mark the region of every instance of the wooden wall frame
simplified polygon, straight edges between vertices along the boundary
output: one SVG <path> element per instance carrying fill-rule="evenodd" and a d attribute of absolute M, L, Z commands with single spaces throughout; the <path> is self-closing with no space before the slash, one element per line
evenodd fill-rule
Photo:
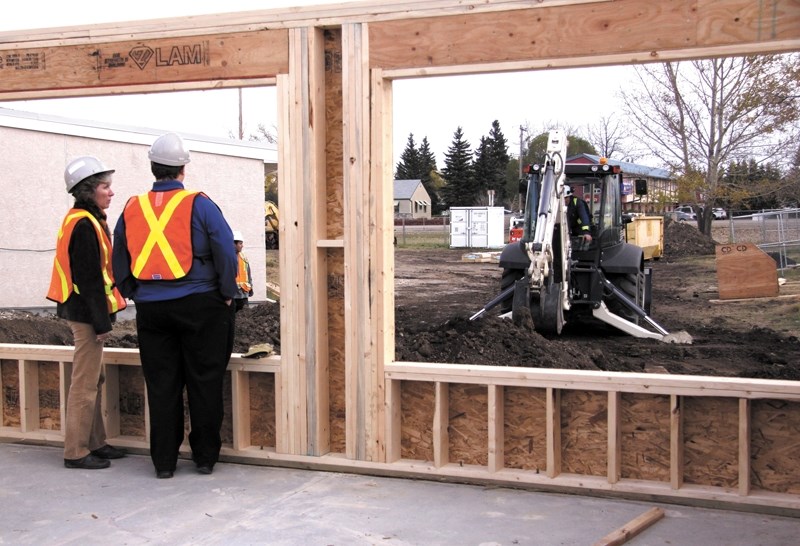
<path fill-rule="evenodd" d="M 399 459 L 396 424 L 401 389 L 386 371 L 403 365 L 394 361 L 394 263 L 392 243 L 392 80 L 401 78 L 623 64 L 800 50 L 800 0 L 701 0 L 489 0 L 471 5 L 458 0 L 378 0 L 325 6 L 39 30 L 0 33 L 0 101 L 276 84 L 279 98 L 279 170 L 281 209 L 281 369 L 276 374 L 277 452 L 289 456 L 321 457 L 332 452 L 369 466 Z M 553 478 L 561 474 L 559 405 L 561 389 L 546 388 L 548 450 L 546 476 Z M 608 406 L 611 423 L 606 466 L 612 484 L 619 480 L 619 395 L 609 395 Z M 436 383 L 436 468 L 446 466 L 448 445 L 445 439 L 448 383 Z M 503 441 L 503 391 L 488 379 L 489 439 L 495 447 Z M 341 367 L 344 380 L 344 449 L 332 448 L 332 415 L 339 389 L 330 382 Z M 678 449 L 684 409 L 681 397 L 671 392 L 672 468 L 680 468 L 684 450 Z M 490 469 L 497 472 L 503 465 L 502 449 L 490 452 Z M 673 471 L 669 482 L 674 490 L 682 487 L 683 474 Z M 338 45 L 328 49 L 325 38 L 332 32 Z M 745 478 L 738 486 L 745 494 L 751 487 Z M 242 375 L 233 381 L 241 387 L 249 382 Z M 748 405 L 741 401 L 740 413 L 748 413 Z M 33 367 L 19 364 L 27 375 Z M 342 175 L 330 178 L 331 167 Z M 237 435 L 236 446 L 248 443 Z"/>

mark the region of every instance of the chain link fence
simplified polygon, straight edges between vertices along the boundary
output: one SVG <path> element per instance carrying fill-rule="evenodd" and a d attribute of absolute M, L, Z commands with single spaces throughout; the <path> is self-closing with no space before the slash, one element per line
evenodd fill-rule
<path fill-rule="evenodd" d="M 800 259 L 800 208 L 763 211 L 755 213 L 739 214 L 735 212 L 725 221 L 715 221 L 712 230 L 712 236 L 718 243 L 751 243 L 755 244 L 775 259 L 781 272 L 796 268 Z"/>

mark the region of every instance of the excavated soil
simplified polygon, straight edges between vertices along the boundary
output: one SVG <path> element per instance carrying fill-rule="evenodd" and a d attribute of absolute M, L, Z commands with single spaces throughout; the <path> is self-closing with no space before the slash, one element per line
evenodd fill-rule
<path fill-rule="evenodd" d="M 468 319 L 499 293 L 500 268 L 495 263 L 462 262 L 463 249 L 396 250 L 396 361 L 437 362 L 529 367 L 787 379 L 800 380 L 800 283 L 793 281 L 781 286 L 781 297 L 724 302 L 717 299 L 714 241 L 700 234 L 693 226 L 666 221 L 663 258 L 653 262 L 653 295 L 652 318 L 669 332 L 688 331 L 694 342 L 688 346 L 630 337 L 602 324 L 568 325 L 560 337 L 546 338 L 526 326 L 498 317 L 495 309 L 474 322 Z M 0 342 L 60 345 L 71 344 L 71 334 L 64 320 L 15 311 L 0 312 Z M 235 352 L 245 352 L 252 345 L 269 342 L 280 352 L 279 305 L 268 303 L 249 307 L 238 313 Z M 119 321 L 108 346 L 137 347 L 135 320 Z M 278 278 L 272 270 L 270 279 Z"/>

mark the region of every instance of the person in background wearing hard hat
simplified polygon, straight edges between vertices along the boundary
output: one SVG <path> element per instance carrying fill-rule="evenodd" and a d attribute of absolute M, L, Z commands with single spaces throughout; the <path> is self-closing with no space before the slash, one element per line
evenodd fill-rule
<path fill-rule="evenodd" d="M 232 232 L 219 207 L 206 194 L 184 188 L 185 168 L 191 157 L 180 135 L 169 133 L 155 139 L 148 154 L 155 179 L 151 191 L 128 200 L 114 231 L 113 269 L 122 294 L 135 302 L 137 329 L 142 368 L 146 383 L 149 408 L 151 458 L 158 478 L 171 478 L 176 468 L 179 451 L 184 435 L 183 389 L 187 391 L 191 428 L 189 439 L 193 459 L 200 474 L 210 474 L 218 460 L 221 444 L 220 432 L 223 420 L 223 378 L 232 352 L 234 336 L 234 309 L 232 302 L 237 293 L 236 279 L 237 265 Z"/>
<path fill-rule="evenodd" d="M 592 242 L 592 237 L 590 233 L 590 216 L 588 206 L 584 200 L 574 195 L 570 186 L 564 184 L 564 196 L 567 208 L 566 212 L 568 224 L 570 232 L 570 236 L 583 238 L 584 245 Z"/>
<path fill-rule="evenodd" d="M 237 294 L 234 300 L 235 304 L 235 311 L 238 312 L 248 304 L 248 298 L 253 296 L 251 269 L 247 257 L 242 253 L 243 245 L 243 237 L 240 231 L 234 231 L 233 233 L 235 250 L 237 255 L 238 262 L 236 282 L 237 282 Z"/>
<path fill-rule="evenodd" d="M 85 156 L 71 161 L 66 167 L 64 175 L 67 192 L 74 196 L 74 204 L 64 219 L 58 234 L 54 264 L 47 298 L 57 303 L 56 315 L 67 321 L 73 333 L 74 351 L 71 379 L 67 401 L 64 431 L 64 464 L 66 468 L 89 469 L 102 469 L 110 466 L 109 460 L 123 457 L 125 452 L 107 444 L 101 409 L 101 387 L 105 377 L 102 360 L 104 340 L 110 335 L 117 313 L 126 307 L 125 301 L 115 286 L 111 265 L 111 243 L 105 210 L 109 208 L 114 193 L 111 188 L 113 169 L 109 169 L 95 157 Z"/>

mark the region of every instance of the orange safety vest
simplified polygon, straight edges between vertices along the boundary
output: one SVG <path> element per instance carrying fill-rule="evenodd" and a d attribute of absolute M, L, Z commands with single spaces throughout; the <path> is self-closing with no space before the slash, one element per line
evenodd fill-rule
<path fill-rule="evenodd" d="M 128 307 L 125 300 L 115 285 L 111 265 L 111 243 L 109 237 L 96 218 L 89 212 L 85 210 L 72 208 L 68 213 L 63 222 L 58 234 L 56 252 L 47 299 L 60 303 L 65 303 L 73 292 L 80 294 L 79 287 L 73 283 L 69 253 L 69 243 L 75 227 L 80 219 L 85 218 L 90 220 L 96 231 L 101 252 L 101 261 L 106 299 L 109 313 L 115 313 Z"/>
<path fill-rule="evenodd" d="M 240 253 L 238 253 L 238 267 L 236 281 L 239 288 L 245 293 L 249 293 L 252 288 L 250 281 L 247 274 L 247 259 Z"/>
<path fill-rule="evenodd" d="M 123 215 L 125 220 L 127 244 L 131 260 L 131 272 L 137 280 L 174 280 L 184 278 L 192 268 L 193 254 L 191 231 L 191 219 L 194 199 L 201 192 L 177 189 L 164 192 L 150 192 L 131 198 L 126 205 Z"/>

